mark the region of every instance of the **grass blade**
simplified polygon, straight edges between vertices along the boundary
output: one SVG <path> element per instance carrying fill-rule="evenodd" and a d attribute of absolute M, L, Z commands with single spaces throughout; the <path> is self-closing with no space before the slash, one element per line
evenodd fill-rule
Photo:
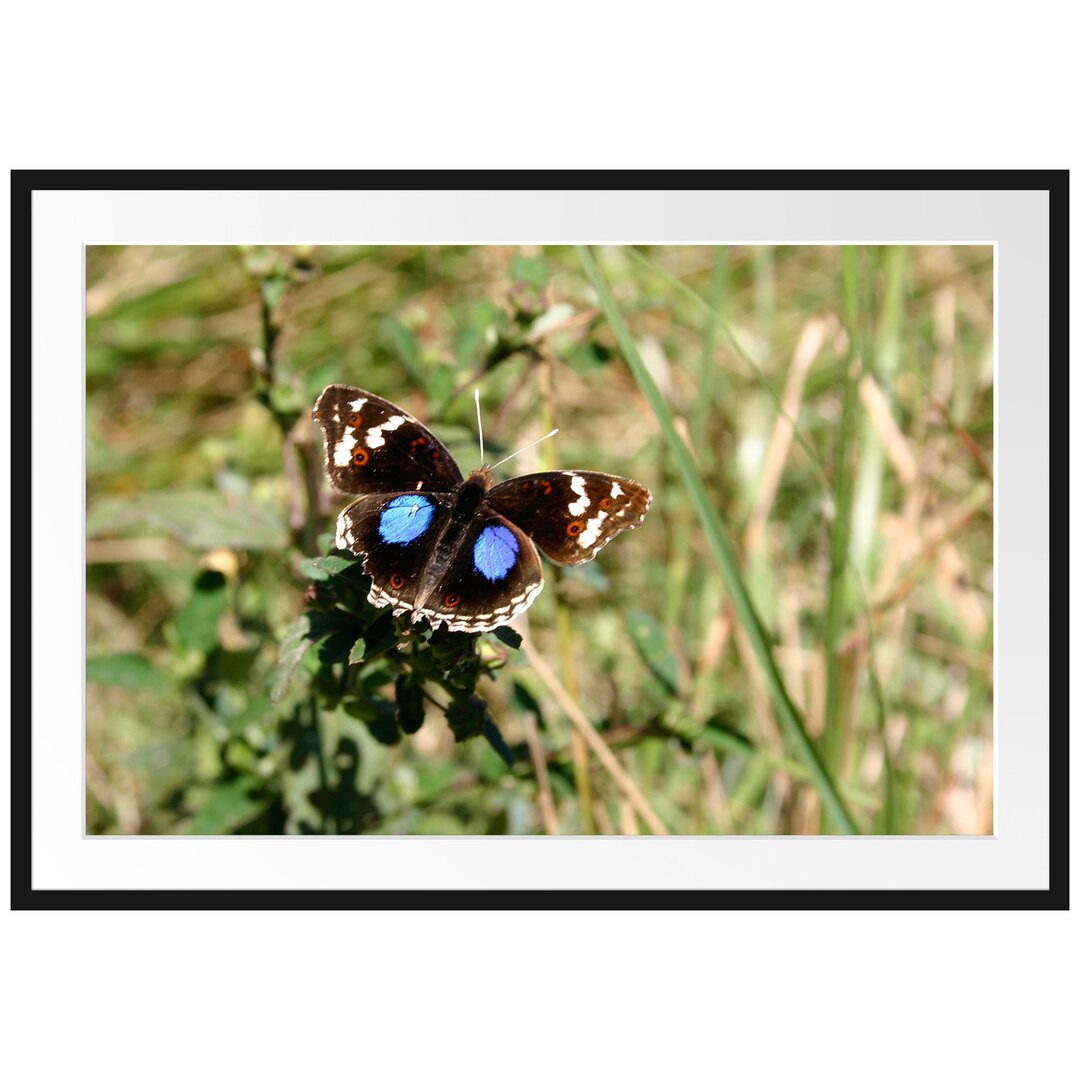
<path fill-rule="evenodd" d="M 794 439 L 806 455 L 808 461 L 822 483 L 823 489 L 828 489 L 828 482 L 813 446 L 807 441 L 795 419 L 788 414 L 783 405 L 779 391 L 774 387 L 759 365 L 741 343 L 723 317 L 720 309 L 661 266 L 656 264 L 634 248 L 627 248 L 628 252 L 639 265 L 656 275 L 673 289 L 679 292 L 697 306 L 723 335 L 728 344 L 741 361 L 751 370 L 760 386 L 771 399 L 779 415 L 785 417 L 791 426 Z"/>
<path fill-rule="evenodd" d="M 826 808 L 841 831 L 851 833 L 858 831 L 853 819 L 807 733 L 802 717 L 788 694 L 771 650 L 768 638 L 746 586 L 733 549 L 713 506 L 690 451 L 677 432 L 668 405 L 644 364 L 605 278 L 588 247 L 578 245 L 576 249 L 585 272 L 597 293 L 600 305 L 618 341 L 627 363 L 656 416 L 700 521 L 722 579 L 763 673 L 779 721 L 796 755 L 804 765 Z"/>
<path fill-rule="evenodd" d="M 852 567 L 864 577 L 871 577 L 880 553 L 874 547 L 880 510 L 885 461 L 885 445 L 870 412 L 863 409 L 859 439 L 858 464 L 854 490 L 851 529 L 850 557 Z M 904 246 L 894 245 L 885 248 L 882 254 L 882 292 L 876 336 L 872 352 L 867 348 L 862 367 L 874 377 L 886 402 L 890 402 L 901 357 L 906 250 Z"/>
<path fill-rule="evenodd" d="M 835 515 L 831 531 L 829 581 L 825 623 L 826 697 L 822 743 L 824 756 L 834 770 L 838 768 L 843 745 L 842 686 L 844 679 L 843 662 L 839 646 L 847 611 L 847 587 L 846 575 L 853 505 L 855 428 L 857 421 L 857 373 L 853 370 L 860 351 L 858 312 L 858 249 L 848 246 L 843 249 L 841 274 L 844 316 L 849 342 L 840 376 L 843 389 L 835 485 Z"/>

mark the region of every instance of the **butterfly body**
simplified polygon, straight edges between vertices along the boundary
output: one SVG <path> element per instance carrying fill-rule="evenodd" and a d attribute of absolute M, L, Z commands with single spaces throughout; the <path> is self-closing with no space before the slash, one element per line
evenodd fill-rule
<path fill-rule="evenodd" d="M 464 478 L 447 450 L 419 421 L 388 401 L 354 387 L 335 384 L 324 389 L 312 413 L 324 432 L 326 473 L 337 490 L 360 496 L 339 514 L 334 544 L 359 556 L 372 580 L 369 601 L 377 607 L 390 606 L 394 613 L 460 632 L 486 631 L 509 622 L 528 608 L 544 586 L 537 548 L 560 565 L 575 565 L 589 560 L 620 531 L 639 527 L 652 500 L 649 491 L 633 481 L 603 473 L 572 471 L 535 473 L 495 485 L 490 467 L 484 465 Z"/>

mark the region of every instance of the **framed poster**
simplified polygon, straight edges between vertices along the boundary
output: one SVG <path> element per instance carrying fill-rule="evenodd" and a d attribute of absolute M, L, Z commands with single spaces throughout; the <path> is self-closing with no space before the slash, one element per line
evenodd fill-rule
<path fill-rule="evenodd" d="M 477 907 L 1063 907 L 1067 902 L 1066 713 L 1050 710 L 1048 396 L 1050 343 L 1067 348 L 1067 175 L 1063 173 L 14 173 L 13 206 L 14 395 L 32 405 L 15 429 L 15 639 L 31 676 L 25 725 L 13 726 L 13 905 L 148 907 L 440 907 L 453 900 Z M 84 532 L 59 527 L 57 475 L 85 472 Z M 55 390 L 75 380 L 85 391 L 81 431 Z M 491 479 L 472 470 L 514 456 Z"/>

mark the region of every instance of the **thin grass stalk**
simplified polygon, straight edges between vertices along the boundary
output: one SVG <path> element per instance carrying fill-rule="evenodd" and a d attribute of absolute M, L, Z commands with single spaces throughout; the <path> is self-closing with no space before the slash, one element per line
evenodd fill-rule
<path fill-rule="evenodd" d="M 843 725 L 844 684 L 843 655 L 840 644 L 847 613 L 846 567 L 849 550 L 853 492 L 857 389 L 856 360 L 860 355 L 858 307 L 858 249 L 848 245 L 842 251 L 841 276 L 844 321 L 848 339 L 848 347 L 841 366 L 842 404 L 834 488 L 834 516 L 831 533 L 829 574 L 824 643 L 826 662 L 826 700 L 822 741 L 823 753 L 832 770 L 838 773 L 843 744 Z"/>
<path fill-rule="evenodd" d="M 882 483 L 885 461 L 884 445 L 871 413 L 863 412 L 854 494 L 850 551 L 852 567 L 865 577 L 872 576 L 873 542 L 880 509 Z M 887 406 L 900 358 L 906 252 L 904 246 L 894 245 L 886 248 L 883 255 L 883 284 L 881 306 L 872 361 L 868 368 Z"/>
<path fill-rule="evenodd" d="M 875 719 L 881 744 L 884 778 L 884 799 L 879 816 L 880 827 L 877 831 L 886 835 L 890 835 L 896 832 L 896 798 L 897 794 L 894 765 L 887 735 L 887 710 L 884 693 L 874 657 L 875 644 L 872 632 L 868 630 L 867 655 L 867 667 L 872 698 L 875 709 Z"/>
<path fill-rule="evenodd" d="M 712 441 L 709 437 L 709 417 L 713 406 L 716 342 L 721 318 L 720 314 L 726 293 L 730 266 L 730 253 L 728 248 L 721 246 L 716 251 L 707 297 L 708 308 L 703 335 L 703 343 L 697 383 L 697 398 L 691 424 L 692 443 L 704 469 L 710 469 L 713 462 Z"/>
<path fill-rule="evenodd" d="M 522 641 L 522 650 L 536 674 L 545 684 L 554 699 L 580 733 L 602 766 L 609 774 L 616 786 L 646 823 L 654 835 L 668 835 L 670 831 L 662 822 L 635 781 L 624 768 L 585 715 L 574 699 L 556 677 L 528 636 Z"/>
<path fill-rule="evenodd" d="M 572 617 L 562 597 L 562 569 L 556 565 L 552 571 L 554 582 L 553 594 L 556 610 L 556 625 L 560 648 L 560 663 L 564 681 L 572 698 L 578 700 L 578 688 L 574 658 Z M 592 796 L 587 747 L 583 737 L 572 725 L 569 734 L 569 746 L 582 832 L 588 834 L 595 833 Z M 550 342 L 542 341 L 537 348 L 543 422 L 547 431 L 555 427 L 554 364 Z M 541 447 L 541 455 L 545 470 L 553 471 L 557 468 L 556 450 L 553 440 L 547 440 Z"/>
<path fill-rule="evenodd" d="M 559 835 L 558 819 L 546 762 L 539 736 L 535 714 L 527 709 L 521 718 L 527 744 L 537 781 L 537 806 L 542 825 L 547 835 Z"/>
<path fill-rule="evenodd" d="M 693 564 L 693 554 L 690 527 L 694 511 L 684 501 L 679 504 L 669 520 L 671 537 L 665 584 L 664 613 L 664 623 L 668 634 L 674 641 L 680 633 L 685 619 L 685 609 Z M 663 467 L 662 480 L 665 490 L 671 490 L 673 483 L 673 464 L 668 454 Z"/>
<path fill-rule="evenodd" d="M 281 269 L 271 264 L 260 273 L 252 272 L 258 288 L 261 336 L 261 363 L 256 366 L 256 398 L 272 416 L 282 435 L 284 471 L 289 483 L 291 500 L 294 510 L 291 523 L 295 545 L 306 555 L 318 554 L 317 540 L 321 526 L 320 498 L 322 475 L 320 455 L 311 438 L 310 425 L 305 439 L 298 440 L 289 417 L 276 406 L 273 390 L 282 382 L 277 351 L 281 336 L 280 306 L 286 292 L 270 289 L 271 277 Z"/>
<path fill-rule="evenodd" d="M 693 303 L 706 313 L 717 316 L 717 325 L 738 357 L 751 369 L 759 383 L 771 399 L 779 414 L 787 418 L 791 425 L 793 437 L 805 454 L 808 461 L 825 489 L 829 486 L 824 470 L 813 447 L 803 435 L 794 419 L 785 410 L 779 393 L 766 377 L 760 366 L 749 354 L 736 337 L 719 312 L 710 306 L 709 302 L 685 283 L 661 267 L 654 264 L 634 248 L 627 248 L 631 257 L 646 269 L 660 277 L 673 288 L 687 296 Z"/>
<path fill-rule="evenodd" d="M 882 302 L 871 369 L 859 375 L 859 388 L 863 411 L 853 503 L 849 563 L 866 627 L 865 654 L 868 686 L 883 757 L 884 797 L 878 820 L 878 831 L 891 835 L 897 828 L 895 770 L 886 732 L 887 708 L 884 689 L 876 661 L 876 639 L 865 581 L 872 576 L 875 554 L 872 544 L 881 510 L 881 495 L 887 452 L 906 487 L 915 481 L 918 469 L 902 435 L 895 427 L 890 406 L 890 394 L 901 357 L 907 248 L 895 244 L 884 249 Z"/>
<path fill-rule="evenodd" d="M 323 716 L 315 695 L 310 695 L 307 702 L 315 743 L 315 755 L 321 792 L 325 794 L 331 792 L 331 778 L 329 773 L 328 760 L 323 733 Z M 337 831 L 335 819 L 323 804 L 320 808 L 325 835 L 335 835 Z"/>
<path fill-rule="evenodd" d="M 745 758 L 748 763 L 760 759 L 768 764 L 770 771 L 783 771 L 797 781 L 810 782 L 810 774 L 802 763 L 767 748 L 750 744 L 737 734 L 718 727 L 705 727 L 697 737 L 697 743 L 737 757 Z M 877 801 L 873 794 L 848 783 L 844 788 L 844 796 L 850 804 L 872 809 Z"/>
<path fill-rule="evenodd" d="M 708 292 L 709 311 L 706 316 L 694 407 L 690 425 L 690 442 L 702 473 L 714 474 L 715 456 L 709 430 L 709 418 L 714 406 L 716 361 L 715 354 L 720 308 L 726 291 L 730 261 L 728 247 L 717 247 Z M 676 640 L 685 624 L 686 617 L 685 606 L 694 560 L 691 532 L 693 509 L 684 501 L 677 507 L 671 539 L 671 550 L 668 565 L 665 611 L 665 623 L 669 636 Z M 665 463 L 665 482 L 672 469 L 677 474 L 677 468 L 669 457 Z M 700 590 L 696 590 L 696 599 L 699 603 L 703 598 Z"/>
<path fill-rule="evenodd" d="M 805 765 L 811 780 L 840 830 L 849 833 L 858 832 L 857 827 L 833 780 L 806 731 L 802 717 L 787 692 L 771 649 L 768 636 L 747 589 L 732 546 L 711 503 L 706 487 L 689 450 L 677 432 L 668 405 L 644 364 L 607 282 L 588 247 L 578 246 L 576 250 L 585 272 L 597 293 L 602 308 L 636 381 L 650 405 L 673 454 L 734 607 L 763 673 L 779 722 L 797 757 Z"/>

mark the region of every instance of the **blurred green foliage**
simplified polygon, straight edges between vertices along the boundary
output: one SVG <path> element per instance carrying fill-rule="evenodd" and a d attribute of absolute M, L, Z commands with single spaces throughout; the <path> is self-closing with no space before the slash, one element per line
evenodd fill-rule
<path fill-rule="evenodd" d="M 645 374 L 635 377 L 580 255 L 569 248 L 359 248 L 89 247 L 87 255 L 87 830 L 99 833 L 505 833 L 645 830 L 613 774 L 586 750 L 513 634 L 411 636 L 368 605 L 358 565 L 329 552 L 337 500 L 321 475 L 321 446 L 309 409 L 327 382 L 351 382 L 397 402 L 429 423 L 467 471 L 477 460 L 471 389 L 482 387 L 489 457 L 512 452 L 557 423 L 563 433 L 508 468 L 585 467 L 635 477 L 655 491 L 649 519 L 586 566 L 562 572 L 545 565 L 546 588 L 527 616 L 531 639 L 670 832 L 808 833 L 833 828 L 806 758 L 774 713 L 775 699 L 687 486 L 701 487 L 737 558 L 732 570 L 752 599 L 785 694 L 861 831 L 988 832 L 992 828 L 993 251 L 976 247 L 862 248 L 732 248 L 602 248 L 593 253 Z M 639 384 L 652 381 L 692 457 L 690 481 Z"/>

